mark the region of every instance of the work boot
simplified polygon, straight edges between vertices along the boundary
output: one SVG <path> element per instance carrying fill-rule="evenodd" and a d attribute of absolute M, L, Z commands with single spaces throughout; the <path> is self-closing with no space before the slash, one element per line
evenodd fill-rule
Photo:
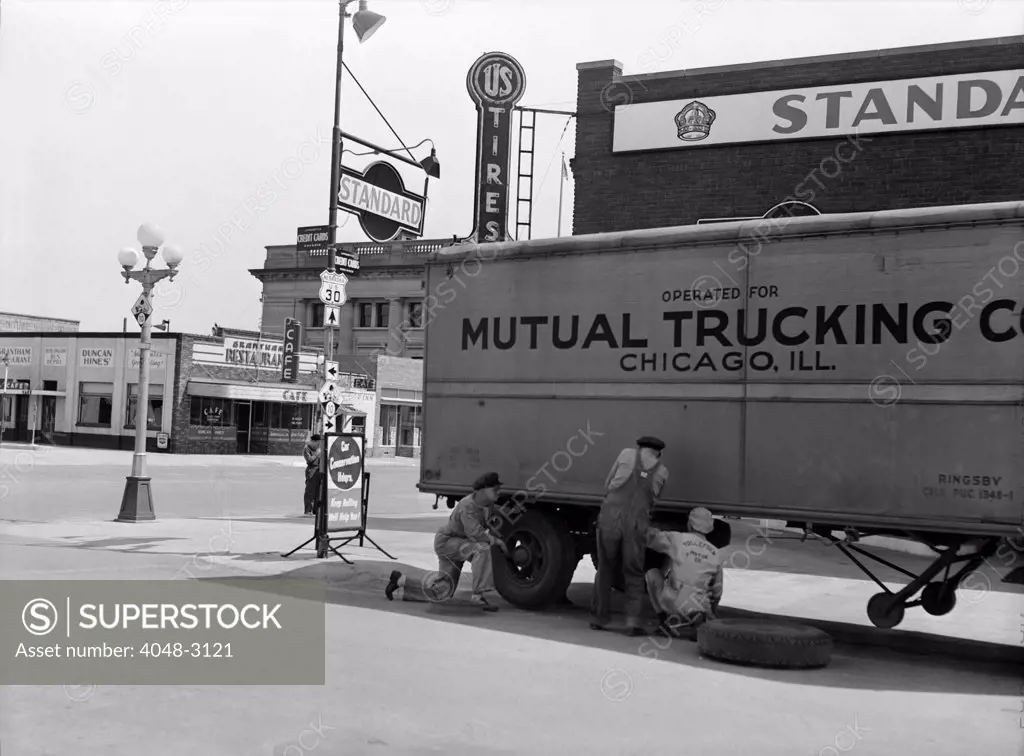
<path fill-rule="evenodd" d="M 489 603 L 483 595 L 472 595 L 470 599 L 471 603 L 480 607 L 486 612 L 498 612 L 498 607 Z"/>
<path fill-rule="evenodd" d="M 385 589 L 385 593 L 386 597 L 389 601 L 393 600 L 393 594 L 400 586 L 400 581 L 402 577 L 402 572 L 395 570 L 390 573 L 389 581 Z"/>

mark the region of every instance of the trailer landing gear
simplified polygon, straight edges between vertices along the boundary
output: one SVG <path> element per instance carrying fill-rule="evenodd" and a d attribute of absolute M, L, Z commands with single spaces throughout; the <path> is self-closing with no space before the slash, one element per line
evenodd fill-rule
<path fill-rule="evenodd" d="M 960 539 L 940 545 L 930 540 L 927 534 L 907 534 L 928 545 L 939 555 L 919 576 L 847 541 L 835 538 L 831 533 L 822 537 L 836 545 L 849 559 L 883 590 L 869 600 L 867 607 L 868 618 L 877 627 L 887 629 L 895 627 L 902 622 L 907 608 L 920 606 L 932 616 L 942 616 L 952 611 L 956 604 L 956 591 L 963 579 L 983 565 L 987 559 L 995 553 L 999 543 L 999 538 L 984 538 L 973 553 L 959 554 L 960 548 L 969 539 Z M 884 565 L 911 578 L 910 582 L 900 590 L 893 592 L 850 552 L 855 552 Z M 951 575 L 953 564 L 964 563 L 960 569 Z M 933 582 L 933 577 L 944 571 L 943 578 Z M 910 599 L 921 590 L 920 599 Z"/>

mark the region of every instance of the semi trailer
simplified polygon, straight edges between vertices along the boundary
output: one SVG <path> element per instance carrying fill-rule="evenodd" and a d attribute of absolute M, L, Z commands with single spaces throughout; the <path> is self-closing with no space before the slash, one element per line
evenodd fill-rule
<path fill-rule="evenodd" d="M 605 476 L 620 450 L 646 434 L 667 443 L 662 459 L 672 473 L 653 515 L 667 527 L 683 527 L 690 508 L 704 505 L 717 515 L 787 521 L 835 544 L 881 588 L 866 607 L 875 626 L 896 627 L 910 606 L 941 616 L 954 608 L 959 583 L 1024 531 L 1024 288 L 1024 201 L 745 221 L 488 244 L 461 244 L 434 252 L 427 264 L 423 424 L 419 489 L 455 503 L 482 471 L 498 470 L 504 483 L 499 509 L 491 523 L 511 547 L 495 564 L 495 583 L 505 600 L 522 607 L 540 607 L 561 599 L 582 557 L 594 553 L 594 528 Z M 871 534 L 912 539 L 929 546 L 935 559 L 917 575 L 857 545 Z M 908 576 L 906 586 L 890 590 L 858 556 L 888 565 Z"/>

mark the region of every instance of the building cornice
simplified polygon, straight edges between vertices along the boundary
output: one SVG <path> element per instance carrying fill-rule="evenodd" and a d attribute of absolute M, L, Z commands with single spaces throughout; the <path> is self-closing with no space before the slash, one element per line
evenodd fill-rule
<path fill-rule="evenodd" d="M 306 281 L 317 280 L 323 268 L 317 267 L 309 267 L 305 268 L 272 268 L 250 269 L 249 273 L 262 282 L 271 281 Z M 424 266 L 402 266 L 404 267 L 372 268 L 363 268 L 352 278 L 365 279 L 387 279 L 417 277 L 422 277 L 424 272 Z"/>

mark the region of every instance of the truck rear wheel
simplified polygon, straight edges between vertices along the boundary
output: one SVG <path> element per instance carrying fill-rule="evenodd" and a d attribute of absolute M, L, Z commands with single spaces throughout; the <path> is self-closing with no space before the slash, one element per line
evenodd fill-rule
<path fill-rule="evenodd" d="M 567 527 L 558 519 L 534 510 L 529 511 L 509 526 L 503 534 L 509 549 L 509 557 L 495 560 L 494 567 L 495 586 L 500 594 L 513 605 L 525 608 L 538 608 L 554 603 L 562 598 L 575 570 L 575 561 L 570 571 L 566 565 L 577 557 Z"/>

